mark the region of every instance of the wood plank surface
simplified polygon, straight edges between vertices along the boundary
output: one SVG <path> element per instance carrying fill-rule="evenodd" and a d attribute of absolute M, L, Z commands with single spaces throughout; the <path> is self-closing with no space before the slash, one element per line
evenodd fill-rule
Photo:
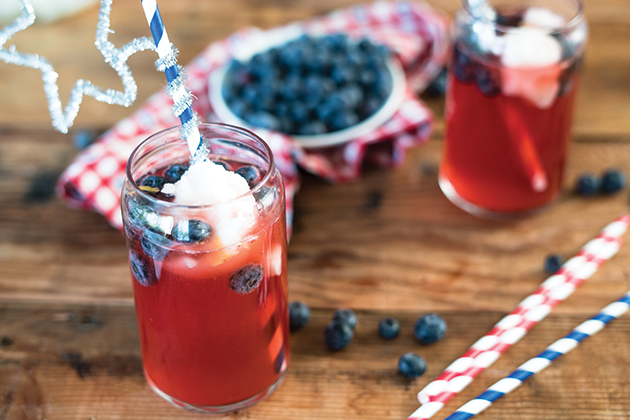
<path fill-rule="evenodd" d="M 133 306 L 127 305 L 105 305 L 17 303 L 4 301 L 0 307 L 3 344 L 0 349 L 0 418 L 8 420 L 35 419 L 59 420 L 112 419 L 203 419 L 209 416 L 187 412 L 171 406 L 154 395 L 144 380 Z M 449 328 L 446 338 L 432 346 L 421 346 L 412 336 L 412 324 L 420 313 L 411 311 L 359 311 L 355 339 L 346 349 L 335 353 L 328 352 L 323 340 L 323 329 L 333 313 L 328 310 L 316 310 L 306 328 L 291 335 L 292 360 L 285 382 L 267 401 L 242 411 L 217 417 L 235 419 L 403 419 L 417 408 L 416 393 L 505 314 L 494 312 L 443 312 Z M 483 414 L 485 419 L 626 419 L 628 414 L 630 365 L 626 362 L 630 356 L 630 318 L 622 318 L 582 344 Z M 583 316 L 555 314 L 536 328 L 517 346 L 511 349 L 465 391 L 450 402 L 441 414 L 446 415 L 533 356 L 584 320 Z M 413 380 L 405 379 L 396 369 L 398 357 L 408 351 L 417 352 L 427 359 L 428 369 L 424 376 Z M 401 336 L 391 341 L 382 340 L 376 333 L 378 321 L 386 315 L 395 315 L 401 320 Z M 601 351 L 613 343 L 615 351 Z"/>
<path fill-rule="evenodd" d="M 573 138 L 563 188 L 556 202 L 539 214 L 518 221 L 497 223 L 473 218 L 450 204 L 437 187 L 437 172 L 443 148 L 442 99 L 425 99 L 436 115 L 435 129 L 429 143 L 412 151 L 399 169 L 366 168 L 360 181 L 334 186 L 305 173 L 295 203 L 295 219 L 288 260 L 290 298 L 304 300 L 315 310 L 309 327 L 292 335 L 293 358 L 284 385 L 263 404 L 218 418 L 249 419 L 403 419 L 416 408 L 415 394 L 545 279 L 542 260 L 551 252 L 568 258 L 618 214 L 628 210 L 628 189 L 610 197 L 581 198 L 572 193 L 575 177 L 586 170 L 598 173 L 611 166 L 630 173 L 630 4 L 627 0 L 585 0 L 585 8 L 590 27 L 590 37 L 574 121 Z M 143 377 L 127 257 L 123 237 L 98 214 L 69 209 L 54 195 L 54 181 L 77 153 L 70 136 L 52 130 L 39 71 L 0 63 L 0 420 L 71 420 L 208 418 L 171 407 L 152 393 Z M 483 414 L 482 419 L 630 419 L 630 319 L 629 315 L 617 321 Z M 270 28 L 361 2 L 354 0 L 246 0 L 218 1 L 180 0 L 160 3 L 161 12 L 182 64 L 191 61 L 206 45 L 247 26 Z M 627 245 L 529 334 L 442 411 L 444 416 L 534 355 L 630 288 L 630 249 Z M 77 78 L 89 79 L 102 86 L 121 89 L 120 80 L 93 45 L 98 10 L 95 6 L 78 15 L 18 33 L 8 43 L 19 50 L 44 55 L 58 70 L 62 103 Z M 85 97 L 73 130 L 87 128 L 102 132 L 140 107 L 145 100 L 165 84 L 164 76 L 154 69 L 155 52 L 135 54 L 128 62 L 138 84 L 138 100 L 129 108 L 106 105 Z M 110 39 L 118 48 L 135 37 L 150 35 L 138 0 L 113 2 Z M 321 334 L 334 308 L 351 307 L 359 312 L 359 324 L 354 342 L 342 352 L 329 353 Z M 446 338 L 433 346 L 420 346 L 410 334 L 417 316 L 432 311 L 442 314 L 450 325 Z M 396 372 L 397 357 L 411 350 L 426 357 L 429 369 L 423 377 L 409 382 Z M 378 321 L 389 314 L 402 321 L 402 335 L 390 343 L 375 335 Z M 460 0 L 432 0 L 428 3 L 452 16 Z"/>

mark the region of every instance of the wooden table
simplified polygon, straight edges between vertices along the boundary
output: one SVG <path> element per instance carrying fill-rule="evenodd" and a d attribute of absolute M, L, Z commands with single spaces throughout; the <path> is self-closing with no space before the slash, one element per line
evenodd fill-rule
<path fill-rule="evenodd" d="M 284 385 L 265 402 L 245 411 L 224 415 L 236 419 L 404 419 L 418 406 L 414 395 L 544 280 L 543 259 L 551 252 L 570 257 L 603 226 L 628 207 L 628 193 L 588 199 L 575 196 L 570 190 L 577 173 L 618 167 L 630 175 L 630 3 L 626 0 L 588 0 L 585 7 L 592 31 L 578 103 L 564 189 L 559 200 L 544 213 L 517 222 L 497 223 L 476 219 L 451 206 L 437 187 L 436 170 L 441 154 L 443 131 L 441 100 L 428 101 L 439 117 L 430 143 L 411 152 L 402 168 L 391 171 L 368 169 L 360 182 L 334 186 L 307 175 L 297 196 L 294 234 L 289 249 L 290 299 L 306 301 L 315 311 L 308 327 L 292 335 L 293 360 Z M 122 236 L 99 215 L 67 209 L 53 193 L 53 182 L 77 152 L 70 137 L 52 130 L 39 72 L 0 63 L 0 374 L 0 419 L 75 420 L 208 418 L 171 407 L 151 392 L 143 378 L 125 245 Z M 630 419 L 630 317 L 626 315 L 482 414 L 484 419 Z M 229 1 L 177 0 L 160 4 L 172 42 L 180 49 L 180 63 L 188 62 L 208 44 L 250 24 L 268 28 L 351 4 L 353 0 Z M 590 280 L 440 412 L 445 416 L 626 291 L 630 284 L 630 247 L 626 246 Z M 77 16 L 19 33 L 11 41 L 19 50 L 44 54 L 57 68 L 63 102 L 76 78 L 88 78 L 103 86 L 120 88 L 120 82 L 93 46 L 97 9 L 93 8 Z M 153 69 L 154 53 L 144 52 L 128 60 L 139 86 L 138 100 L 129 110 L 85 99 L 74 127 L 103 131 L 138 108 L 165 80 Z M 360 314 L 354 342 L 342 352 L 329 353 L 321 333 L 334 308 L 351 307 Z M 113 2 L 111 41 L 119 46 L 136 37 L 149 35 L 139 2 Z M 438 311 L 449 323 L 448 337 L 433 346 L 421 346 L 412 337 L 412 324 L 419 314 Z M 405 380 L 396 370 L 398 356 L 413 350 L 428 360 L 428 373 L 415 380 Z M 390 314 L 402 321 L 402 336 L 389 343 L 376 336 L 378 320 Z M 452 16 L 458 0 L 431 0 Z"/>

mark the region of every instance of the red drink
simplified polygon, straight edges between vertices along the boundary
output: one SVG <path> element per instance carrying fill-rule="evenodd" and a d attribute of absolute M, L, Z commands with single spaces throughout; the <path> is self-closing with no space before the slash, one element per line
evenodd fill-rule
<path fill-rule="evenodd" d="M 474 214 L 493 217 L 502 217 L 531 211 L 547 204 L 556 197 L 561 186 L 565 160 L 569 143 L 573 108 L 578 82 L 578 73 L 583 46 L 560 41 L 569 34 L 559 30 L 550 35 L 543 31 L 535 32 L 530 28 L 519 28 L 526 10 L 502 12 L 499 8 L 495 20 L 512 26 L 499 26 L 495 23 L 490 35 L 476 32 L 480 29 L 460 16 L 453 48 L 445 110 L 446 134 L 443 159 L 440 170 L 440 184 L 447 197 L 457 205 Z M 558 60 L 527 65 L 520 63 L 513 65 L 505 57 L 507 48 L 515 47 L 515 54 L 528 54 L 516 48 L 525 42 L 519 38 L 533 37 L 544 46 L 552 43 L 549 49 L 558 48 Z M 479 46 L 483 41 L 488 44 L 485 49 Z M 518 56 L 511 61 L 525 60 Z"/>
<path fill-rule="evenodd" d="M 223 203 L 207 206 L 183 206 L 169 202 L 173 197 L 144 188 L 155 197 L 132 191 L 133 187 L 129 181 L 123 197 L 124 218 L 130 256 L 136 310 L 146 378 L 158 394 L 176 405 L 197 410 L 218 412 L 238 409 L 262 399 L 272 391 L 286 371 L 289 357 L 286 255 L 286 231 L 284 203 L 280 178 L 274 166 L 265 174 L 266 169 L 255 162 L 245 162 L 243 151 L 238 151 L 239 160 L 215 154 L 210 149 L 209 160 L 219 160 L 232 171 L 245 166 L 258 168 L 259 177 L 252 189 L 250 199 L 256 203 L 253 221 L 245 226 L 227 226 L 239 231 L 239 237 L 226 236 L 220 225 L 227 209 Z M 137 164 L 132 176 L 137 187 L 150 174 L 161 178 L 166 167 L 152 169 L 150 164 Z M 171 166 L 182 161 L 178 155 L 165 152 L 161 158 L 152 160 Z M 199 240 L 191 220 L 210 226 L 210 233 L 203 231 L 204 237 Z M 179 222 L 192 227 L 182 236 Z"/>

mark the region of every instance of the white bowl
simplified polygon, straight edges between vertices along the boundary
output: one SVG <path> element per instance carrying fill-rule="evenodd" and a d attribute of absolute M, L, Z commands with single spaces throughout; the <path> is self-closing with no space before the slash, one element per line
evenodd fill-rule
<path fill-rule="evenodd" d="M 398 59 L 393 56 L 387 60 L 386 64 L 392 78 L 392 89 L 387 99 L 378 111 L 368 118 L 348 128 L 319 135 L 292 135 L 284 133 L 295 140 L 299 145 L 305 148 L 317 148 L 338 145 L 369 133 L 390 119 L 400 107 L 405 97 L 406 81 L 404 71 Z M 210 103 L 216 115 L 221 122 L 240 126 L 251 129 L 256 129 L 231 111 L 224 100 L 221 88 L 229 63 L 211 72 L 209 82 L 209 97 Z M 256 49 L 248 51 L 249 58 L 242 54 L 238 57 L 240 61 L 245 61 L 258 52 L 265 51 Z M 283 43 L 289 40 L 285 39 Z"/>

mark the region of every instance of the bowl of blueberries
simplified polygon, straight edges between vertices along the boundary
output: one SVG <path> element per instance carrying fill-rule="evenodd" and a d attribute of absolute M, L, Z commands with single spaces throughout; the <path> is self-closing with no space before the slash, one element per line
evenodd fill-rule
<path fill-rule="evenodd" d="M 401 64 L 386 46 L 374 42 L 367 38 L 354 39 L 342 33 L 318 36 L 305 34 L 299 29 L 273 37 L 268 41 L 236 51 L 232 61 L 211 73 L 209 87 L 210 101 L 217 117 L 223 122 L 253 129 L 260 128 L 277 131 L 289 135 L 303 148 L 316 148 L 338 145 L 368 133 L 384 123 L 400 108 L 405 96 L 406 80 Z"/>

